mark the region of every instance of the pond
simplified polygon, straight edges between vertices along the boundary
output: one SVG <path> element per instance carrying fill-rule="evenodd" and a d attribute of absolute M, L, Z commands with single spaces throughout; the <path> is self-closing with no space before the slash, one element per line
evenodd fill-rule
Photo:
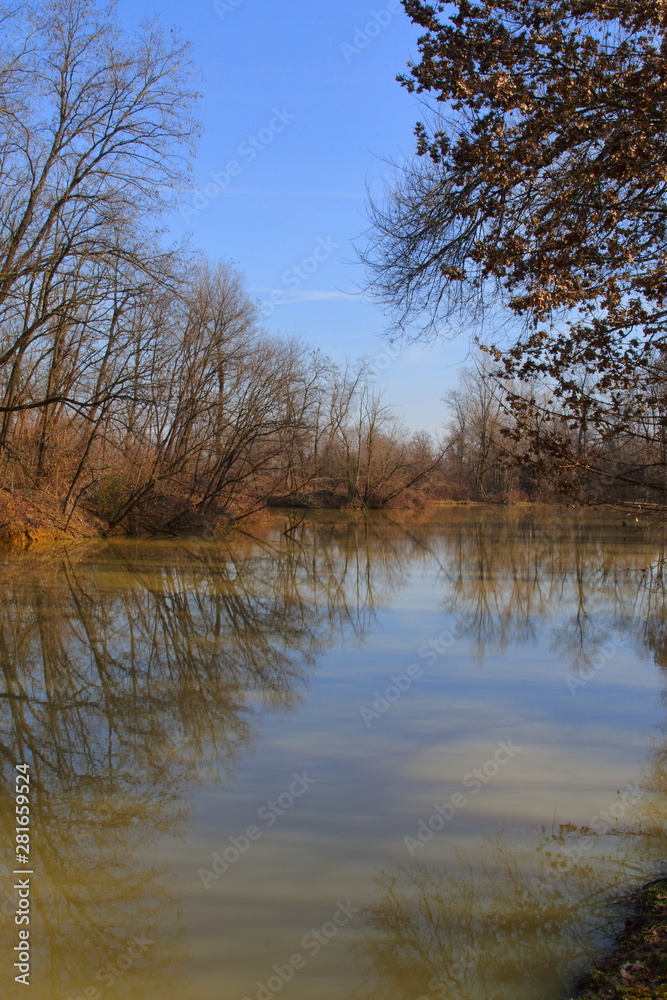
<path fill-rule="evenodd" d="M 309 513 L 303 523 L 280 514 L 262 538 L 108 540 L 37 552 L 0 554 L 0 621 L 3 865 L 0 886 L 0 971 L 3 997 L 24 996 L 20 958 L 28 955 L 32 1000 L 164 1000 L 335 1000 L 567 1000 L 574 979 L 605 947 L 624 911 L 614 901 L 664 867 L 666 829 L 665 676 L 667 649 L 664 530 L 611 514 L 557 508 L 440 507 L 424 511 L 365 514 Z"/>

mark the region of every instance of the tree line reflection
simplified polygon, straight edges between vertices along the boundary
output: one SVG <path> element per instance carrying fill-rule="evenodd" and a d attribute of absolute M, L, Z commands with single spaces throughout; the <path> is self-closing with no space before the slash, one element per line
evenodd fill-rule
<path fill-rule="evenodd" d="M 550 645 L 576 671 L 586 671 L 597 648 L 616 629 L 663 667 L 667 662 L 666 608 L 662 577 L 665 547 L 657 531 L 637 534 L 630 546 L 621 544 L 624 529 L 591 522 L 479 511 L 337 516 L 315 515 L 285 536 L 279 528 L 262 539 L 107 542 L 35 556 L 7 556 L 0 568 L 0 663 L 3 679 L 0 703 L 1 827 L 5 845 L 13 842 L 13 779 L 16 762 L 30 762 L 34 783 L 32 808 L 42 887 L 37 913 L 45 996 L 76 1000 L 88 986 L 115 997 L 108 969 L 122 971 L 134 936 L 143 934 L 153 941 L 123 980 L 124 997 L 174 993 L 184 934 L 180 902 L 158 848 L 160 838 L 185 832 L 188 815 L 188 791 L 202 780 L 225 782 L 251 744 L 263 712 L 296 712 L 319 658 L 344 637 L 364 639 L 380 609 L 406 585 L 409 574 L 422 568 L 433 576 L 445 612 L 464 623 L 464 639 L 477 659 L 548 635 Z M 661 838 L 664 761 L 657 750 L 651 780 L 655 815 L 603 839 L 615 848 L 594 849 L 568 871 L 568 880 L 544 883 L 540 867 L 556 847 L 584 835 L 574 827 L 544 831 L 521 850 L 499 841 L 491 847 L 483 878 L 464 862 L 456 874 L 419 868 L 386 871 L 362 950 L 373 998 L 437 996 L 433 982 L 457 964 L 464 969 L 455 982 L 447 973 L 447 995 L 468 1000 L 497 984 L 499 963 L 507 962 L 505 996 L 531 996 L 517 985 L 538 963 L 551 962 L 556 980 L 567 953 L 596 937 L 582 933 L 603 911 L 590 906 L 590 896 L 608 882 L 612 864 L 652 863 Z M 10 976 L 10 949 L 2 948 L 0 973 Z M 4 918 L 3 936 L 11 936 L 10 921 Z"/>
<path fill-rule="evenodd" d="M 456 869 L 436 864 L 388 865 L 378 874 L 376 899 L 368 909 L 356 952 L 367 985 L 354 996 L 359 1000 L 527 1000 L 571 996 L 574 975 L 589 968 L 624 919 L 623 901 L 634 886 L 665 870 L 667 822 L 667 741 L 658 737 L 640 782 L 613 802 L 593 826 L 554 821 L 552 826 L 524 831 L 518 841 L 502 833 L 486 840 L 481 864 L 472 864 L 461 850 Z M 547 637 L 549 648 L 570 666 L 574 678 L 589 678 L 599 665 L 599 650 L 628 643 L 639 656 L 649 655 L 659 667 L 667 667 L 667 606 L 664 586 L 665 548 L 660 528 L 644 529 L 564 516 L 541 520 L 532 513 L 502 517 L 481 512 L 450 526 L 440 557 L 445 610 L 464 622 L 472 656 L 479 662 L 510 647 L 537 643 Z"/>
<path fill-rule="evenodd" d="M 16 763 L 29 762 L 32 780 L 32 822 L 44 895 L 35 909 L 41 954 L 34 959 L 44 977 L 44 997 L 117 996 L 121 981 L 128 997 L 173 993 L 182 920 L 167 868 L 157 860 L 159 839 L 185 831 L 188 789 L 201 780 L 225 782 L 251 741 L 263 711 L 295 711 L 318 657 L 344 634 L 363 636 L 384 596 L 401 582 L 412 544 L 403 540 L 375 560 L 378 530 L 362 521 L 308 545 L 279 533 L 265 541 L 103 543 L 53 554 L 7 558 L 0 572 L 0 659 L 3 681 L 0 703 L 1 828 L 5 846 L 13 843 L 14 811 L 12 796 Z M 154 942 L 134 961 L 131 951 L 136 934 Z M 11 979 L 11 948 L 2 948 L 0 972 Z M 11 939 L 14 916 L 5 904 L 0 921 Z M 132 976 L 122 971 L 130 960 Z"/>

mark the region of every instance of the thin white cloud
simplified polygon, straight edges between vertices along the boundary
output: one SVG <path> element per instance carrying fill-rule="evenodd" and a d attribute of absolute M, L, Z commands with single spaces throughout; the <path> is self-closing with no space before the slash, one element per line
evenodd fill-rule
<path fill-rule="evenodd" d="M 232 188 L 230 187 L 221 192 L 221 194 L 230 195 L 240 195 L 270 197 L 283 197 L 329 199 L 365 200 L 365 193 L 351 194 L 353 193 L 328 192 L 285 191 L 239 188 Z"/>
<path fill-rule="evenodd" d="M 333 290 L 289 290 L 277 288 L 254 288 L 254 292 L 263 296 L 278 295 L 282 297 L 282 301 L 274 304 L 283 305 L 301 302 L 344 300 L 363 301 L 363 293 L 350 293 Z"/>

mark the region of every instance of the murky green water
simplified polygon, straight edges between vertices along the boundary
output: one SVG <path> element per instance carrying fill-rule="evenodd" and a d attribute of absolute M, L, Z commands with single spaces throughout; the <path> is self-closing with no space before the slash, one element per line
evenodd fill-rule
<path fill-rule="evenodd" d="M 43 1000 L 163 1000 L 371 999 L 376 1000 L 566 1000 L 572 979 L 598 953 L 621 911 L 609 901 L 666 864 L 665 676 L 667 641 L 663 529 L 625 525 L 614 515 L 442 508 L 400 516 L 314 516 L 287 538 L 278 527 L 262 541 L 115 541 L 42 554 L 0 555 L 0 626 L 3 861 L 0 885 L 0 993 Z M 30 868 L 16 860 L 15 767 L 30 765 Z M 30 989 L 14 981 L 18 933 L 30 927 Z M 30 881 L 29 924 L 15 924 L 20 881 Z"/>

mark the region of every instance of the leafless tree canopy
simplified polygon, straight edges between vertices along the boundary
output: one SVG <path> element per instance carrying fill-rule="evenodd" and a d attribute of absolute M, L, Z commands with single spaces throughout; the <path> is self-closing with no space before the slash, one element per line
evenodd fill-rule
<path fill-rule="evenodd" d="M 78 507 L 89 506 L 112 527 L 134 524 L 164 530 L 206 526 L 235 511 L 322 494 L 360 506 L 384 504 L 426 478 L 439 462 L 435 445 L 417 455 L 407 435 L 377 396 L 363 364 L 345 371 L 299 343 L 267 337 L 239 275 L 226 265 L 212 266 L 177 247 L 165 250 L 159 214 L 179 196 L 196 133 L 188 47 L 149 24 L 135 39 L 120 32 L 112 10 L 89 0 L 53 1 L 1 9 L 0 80 L 0 456 L 3 488 L 48 494 L 58 503 L 64 526 Z"/>

